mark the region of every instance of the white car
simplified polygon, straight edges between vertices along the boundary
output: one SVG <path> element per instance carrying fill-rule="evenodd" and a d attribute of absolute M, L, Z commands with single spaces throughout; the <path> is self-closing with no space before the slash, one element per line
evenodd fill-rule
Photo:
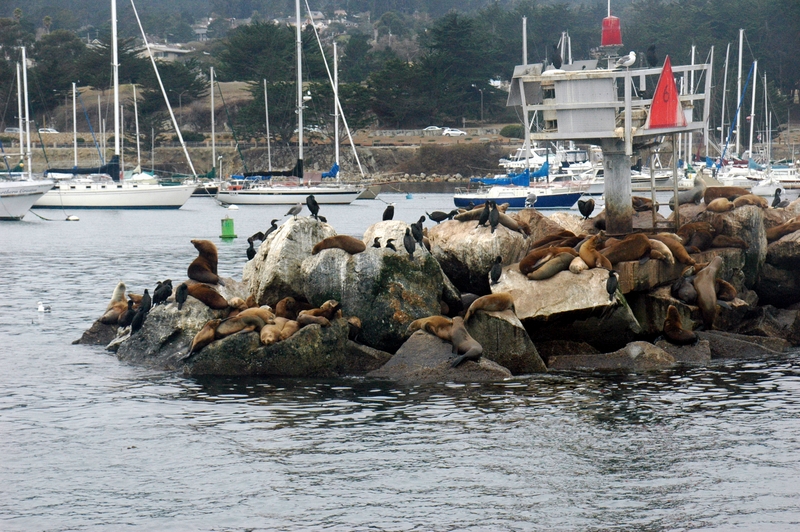
<path fill-rule="evenodd" d="M 429 126 L 425 128 L 424 127 L 423 131 L 438 131 L 442 129 L 441 127 L 435 126 Z"/>
<path fill-rule="evenodd" d="M 442 133 L 443 136 L 466 136 L 467 134 L 466 132 L 458 129 L 452 128 L 445 128 L 443 132 Z"/>
<path fill-rule="evenodd" d="M 4 133 L 20 133 L 20 128 L 16 127 L 7 127 L 6 129 L 5 127 Z"/>
<path fill-rule="evenodd" d="M 39 128 L 39 133 L 57 133 L 59 132 L 55 129 L 51 128 Z"/>

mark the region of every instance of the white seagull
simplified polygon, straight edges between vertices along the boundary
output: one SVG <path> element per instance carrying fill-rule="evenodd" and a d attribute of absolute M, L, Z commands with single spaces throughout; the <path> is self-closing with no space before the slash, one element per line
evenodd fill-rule
<path fill-rule="evenodd" d="M 634 65 L 636 61 L 636 53 L 632 50 L 628 55 L 620 57 L 615 63 L 617 67 L 624 67 L 628 68 Z"/>
<path fill-rule="evenodd" d="M 38 304 L 38 312 L 42 312 L 47 313 L 51 312 L 51 307 L 48 305 L 44 306 L 43 302 L 39 301 Z"/>

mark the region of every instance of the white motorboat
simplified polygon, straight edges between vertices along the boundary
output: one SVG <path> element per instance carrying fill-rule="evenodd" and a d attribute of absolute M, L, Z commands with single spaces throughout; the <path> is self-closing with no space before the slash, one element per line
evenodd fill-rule
<path fill-rule="evenodd" d="M 37 200 L 53 187 L 54 183 L 52 180 L 30 180 L 26 179 L 16 180 L 11 179 L 5 180 L 0 180 L 0 220 L 21 220 Z"/>

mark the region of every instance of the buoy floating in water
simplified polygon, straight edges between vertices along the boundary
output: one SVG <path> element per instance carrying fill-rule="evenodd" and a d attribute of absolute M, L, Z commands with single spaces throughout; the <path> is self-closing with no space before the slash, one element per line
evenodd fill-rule
<path fill-rule="evenodd" d="M 221 232 L 220 239 L 231 239 L 238 238 L 234 231 L 234 220 L 231 218 L 226 216 L 225 218 L 221 220 Z"/>
<path fill-rule="evenodd" d="M 78 217 L 74 215 L 69 215 L 71 216 L 67 216 L 66 221 L 79 221 L 79 217 Z"/>
<path fill-rule="evenodd" d="M 236 205 L 231 205 L 226 208 L 229 210 L 237 210 L 240 208 Z"/>
<path fill-rule="evenodd" d="M 413 197 L 412 193 L 408 192 L 406 195 L 406 199 L 408 200 L 413 199 Z"/>

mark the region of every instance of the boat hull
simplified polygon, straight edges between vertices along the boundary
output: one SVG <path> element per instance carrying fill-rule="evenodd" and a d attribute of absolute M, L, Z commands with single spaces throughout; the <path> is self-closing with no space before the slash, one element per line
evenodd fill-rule
<path fill-rule="evenodd" d="M 550 190 L 532 187 L 511 188 L 507 187 L 491 187 L 488 191 L 464 192 L 454 194 L 454 205 L 459 208 L 468 207 L 471 202 L 475 206 L 480 205 L 490 200 L 494 201 L 499 204 L 508 203 L 511 209 L 521 209 L 526 207 L 526 201 L 531 194 L 536 195 L 536 201 L 533 206 L 537 209 L 567 209 L 573 206 L 584 193 L 579 190 L 554 192 Z"/>
<path fill-rule="evenodd" d="M 21 220 L 33 205 L 38 200 L 50 190 L 54 185 L 54 181 L 9 181 L 7 182 L 0 182 L 0 220 Z"/>
<path fill-rule="evenodd" d="M 307 196 L 313 194 L 318 204 L 351 204 L 364 190 L 357 188 L 311 187 L 260 187 L 251 189 L 235 190 L 221 190 L 217 193 L 216 197 L 219 202 L 224 204 L 247 205 L 293 205 L 299 203 L 304 203 Z"/>
<path fill-rule="evenodd" d="M 191 196 L 195 188 L 193 185 L 167 186 L 148 184 L 122 183 L 61 183 L 41 197 L 35 204 L 36 208 L 126 209 L 177 209 L 183 206 Z"/>

